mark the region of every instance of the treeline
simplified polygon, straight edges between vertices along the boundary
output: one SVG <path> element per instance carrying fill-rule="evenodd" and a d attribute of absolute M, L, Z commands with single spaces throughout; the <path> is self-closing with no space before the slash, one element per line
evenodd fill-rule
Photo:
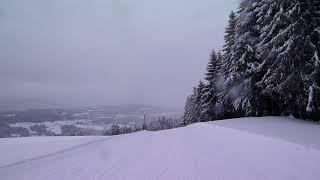
<path fill-rule="evenodd" d="M 122 134 L 126 134 L 136 132 L 143 130 L 142 126 L 132 126 L 126 125 L 112 124 L 110 129 L 106 129 L 103 134 L 103 135 L 108 136 L 118 135 Z"/>
<path fill-rule="evenodd" d="M 99 130 L 97 130 L 90 128 L 84 128 L 78 127 L 74 125 L 65 125 L 61 126 L 61 134 L 58 134 L 58 136 L 93 136 L 102 135 L 103 131 Z"/>
<path fill-rule="evenodd" d="M 133 125 L 126 125 L 112 124 L 111 128 L 107 130 L 105 130 L 104 135 L 110 136 L 114 135 L 125 134 L 131 133 L 144 130 L 151 131 L 156 131 L 170 129 L 181 127 L 183 124 L 183 123 L 182 119 L 178 118 L 174 118 L 159 117 L 159 118 L 154 120 L 149 123 L 143 122 L 142 125 L 137 125 L 131 126 Z"/>
<path fill-rule="evenodd" d="M 224 36 L 225 44 L 220 52 L 212 51 L 203 81 L 200 81 L 186 101 L 184 117 L 184 125 L 197 122 L 249 116 L 287 116 L 291 115 L 297 118 L 320 120 L 320 62 L 319 58 L 320 52 L 320 0 L 242 0 L 236 13 L 231 12 Z"/>

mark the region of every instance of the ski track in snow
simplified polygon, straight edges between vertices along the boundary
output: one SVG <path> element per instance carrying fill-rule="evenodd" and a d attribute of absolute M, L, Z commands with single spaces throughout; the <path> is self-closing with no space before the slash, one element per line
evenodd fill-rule
<path fill-rule="evenodd" d="M 27 163 L 31 163 L 29 162 L 33 161 L 46 158 L 52 156 L 63 153 L 74 150 L 75 149 L 81 148 L 81 147 L 90 145 L 101 141 L 105 141 L 107 139 L 105 138 L 102 139 L 94 140 L 89 141 L 89 142 L 73 146 L 69 148 L 67 148 L 51 153 L 43 155 L 41 155 L 31 158 L 27 158 L 20 161 L 15 162 L 10 164 L 5 164 L 7 165 L 0 166 L 0 168 L 5 168 L 22 164 Z"/>
<path fill-rule="evenodd" d="M 260 136 L 257 132 L 251 133 L 249 129 L 243 130 L 239 128 L 231 128 L 229 124 L 223 127 L 221 123 L 217 126 L 215 122 L 194 124 L 183 128 L 154 132 L 148 132 L 144 131 L 131 134 L 96 139 L 86 143 L 53 153 L 0 168 L 0 180 L 106 180 L 124 180 L 128 179 L 147 180 L 169 179 L 186 180 L 207 180 L 269 180 L 287 180 L 301 179 L 316 180 L 320 175 L 318 168 L 320 160 L 320 151 L 306 147 L 291 140 L 284 141 L 284 136 L 279 137 L 279 135 L 269 136 L 265 133 Z M 299 123 L 292 121 L 291 125 L 299 130 Z M 0 156 L 0 160 L 5 154 L 11 152 L 3 152 Z M 45 142 L 42 147 L 36 148 L 45 148 Z M 308 124 L 312 128 L 314 124 Z"/>
<path fill-rule="evenodd" d="M 0 167 L 9 166 L 13 164 L 18 164 L 26 161 L 43 157 L 53 153 L 57 153 L 73 147 L 91 142 L 105 137 L 87 136 L 89 137 L 80 136 L 66 137 L 61 136 L 57 137 L 34 137 L 12 138 L 0 138 L 0 151 L 1 149 L 0 158 Z"/>

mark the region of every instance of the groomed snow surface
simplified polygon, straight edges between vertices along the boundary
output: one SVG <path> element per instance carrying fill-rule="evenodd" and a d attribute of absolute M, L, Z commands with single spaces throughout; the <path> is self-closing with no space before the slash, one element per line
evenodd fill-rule
<path fill-rule="evenodd" d="M 320 176 L 319 166 L 320 158 L 320 139 L 320 128 L 318 124 L 288 118 L 272 117 L 265 118 L 247 118 L 195 124 L 183 128 L 154 132 L 143 131 L 131 134 L 108 137 L 57 137 L 11 138 L 0 139 L 0 180 L 120 180 L 124 179 L 145 180 L 159 179 L 196 180 L 252 180 L 287 180 L 318 180 Z"/>

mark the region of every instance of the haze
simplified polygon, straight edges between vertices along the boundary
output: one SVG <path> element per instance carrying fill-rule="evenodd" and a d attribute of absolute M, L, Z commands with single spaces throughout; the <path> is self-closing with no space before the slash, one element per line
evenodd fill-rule
<path fill-rule="evenodd" d="M 124 104 L 146 104 L 171 107 L 183 107 L 186 97 L 192 90 L 192 86 L 203 77 L 203 72 L 212 48 L 220 49 L 223 43 L 223 34 L 229 13 L 237 5 L 236 0 L 197 0 L 95 0 L 91 1 L 81 0 L 57 0 L 53 1 L 45 0 L 1 0 L 0 5 L 0 81 L 1 85 L 0 96 L 1 108 L 15 107 L 22 104 L 29 108 L 39 105 L 48 106 L 78 106 Z"/>

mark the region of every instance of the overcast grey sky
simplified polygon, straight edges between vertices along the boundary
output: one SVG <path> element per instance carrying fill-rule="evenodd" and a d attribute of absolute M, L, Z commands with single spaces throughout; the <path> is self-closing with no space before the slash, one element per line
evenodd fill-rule
<path fill-rule="evenodd" d="M 174 107 L 183 107 L 186 97 L 192 90 L 192 86 L 202 78 L 211 48 L 219 49 L 223 43 L 223 34 L 229 12 L 237 7 L 237 0 L 89 0 L 0 0 L 0 102 L 3 108 L 7 104 L 48 104 L 61 106 L 105 105 L 116 104 L 147 104 Z"/>

